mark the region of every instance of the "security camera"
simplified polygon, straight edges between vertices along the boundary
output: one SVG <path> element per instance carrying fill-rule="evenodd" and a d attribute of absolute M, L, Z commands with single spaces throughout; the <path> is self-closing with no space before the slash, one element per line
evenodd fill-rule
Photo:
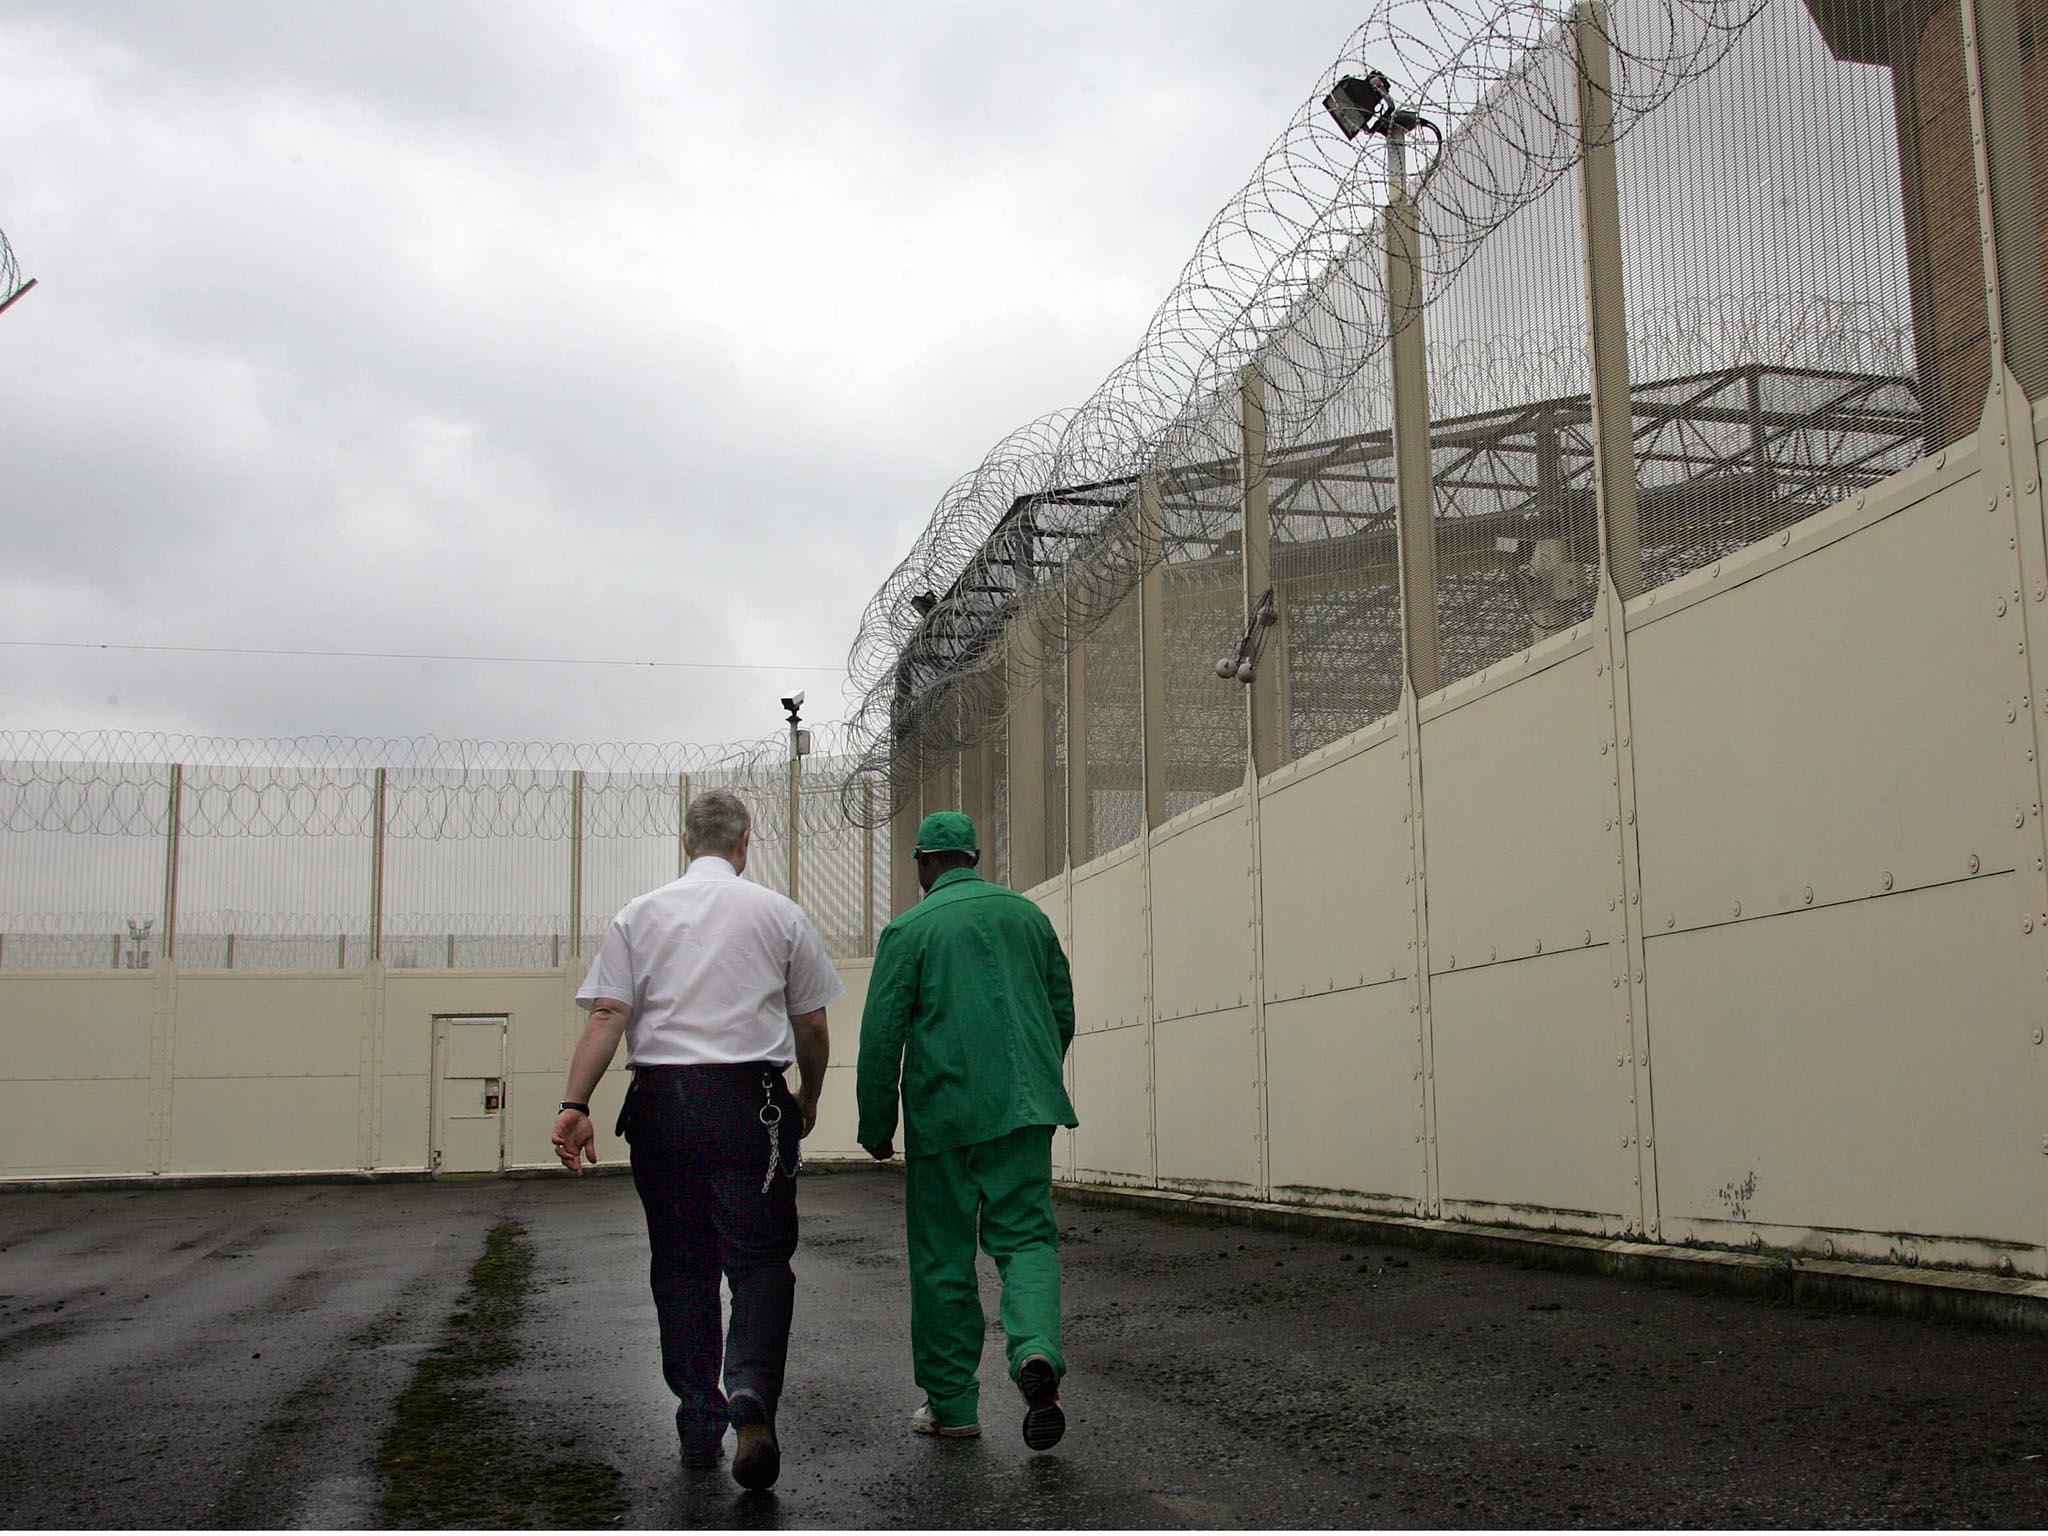
<path fill-rule="evenodd" d="M 805 700 L 805 692 L 800 690 L 792 696 L 784 696 L 780 701 L 785 711 L 794 717 L 798 714 Z"/>

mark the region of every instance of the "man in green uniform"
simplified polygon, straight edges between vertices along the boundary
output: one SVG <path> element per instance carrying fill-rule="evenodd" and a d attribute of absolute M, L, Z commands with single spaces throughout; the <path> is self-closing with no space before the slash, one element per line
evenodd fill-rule
<path fill-rule="evenodd" d="M 858 1066 L 859 1142 L 877 1160 L 892 1157 L 900 1082 L 906 1159 L 906 1200 L 914 1376 L 928 1399 L 912 1419 L 919 1434 L 978 1436 L 978 1370 L 985 1327 L 975 1269 L 977 1240 L 999 1267 L 1010 1373 L 1025 1398 L 1024 1439 L 1034 1451 L 1055 1445 L 1065 1429 L 1057 1388 L 1066 1368 L 1061 1348 L 1060 1264 L 1050 1185 L 1052 1129 L 1077 1123 L 1063 1080 L 1063 1061 L 1075 1030 L 1068 962 L 1048 918 L 1028 899 L 977 875 L 978 841 L 972 820 L 955 811 L 926 816 L 917 836 L 918 878 L 926 898 L 886 927 L 878 944 L 862 1026 Z"/>

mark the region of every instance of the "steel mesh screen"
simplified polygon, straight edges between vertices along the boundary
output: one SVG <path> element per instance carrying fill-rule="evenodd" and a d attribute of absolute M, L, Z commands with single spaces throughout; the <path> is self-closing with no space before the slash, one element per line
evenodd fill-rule
<path fill-rule="evenodd" d="M 989 768 L 992 778 L 989 802 L 993 810 L 991 822 L 982 834 L 985 877 L 1001 884 L 1011 884 L 1010 855 L 1011 788 L 1008 755 L 1008 736 L 1006 727 L 999 723 L 990 740 Z"/>
<path fill-rule="evenodd" d="M 184 770 L 181 790 L 176 961 L 187 967 L 305 969 L 356 966 L 368 960 L 375 780 L 358 769 L 312 767 L 231 767 L 195 765 Z"/>
<path fill-rule="evenodd" d="M 1159 476 L 1161 532 L 1159 590 L 1163 715 L 1158 732 L 1164 763 L 1164 817 L 1172 817 L 1242 785 L 1246 771 L 1248 719 L 1244 684 L 1217 676 L 1218 660 L 1235 656 L 1244 625 L 1243 566 L 1244 508 L 1237 452 L 1241 437 L 1238 393 L 1233 388 L 1213 405 L 1183 456 L 1190 461 Z"/>
<path fill-rule="evenodd" d="M 1442 683 L 1474 674 L 1589 616 L 1597 590 L 1596 526 L 1590 496 L 1583 238 L 1575 176 L 1555 177 L 1496 228 L 1452 273 L 1425 286 L 1431 465 L 1437 526 L 1436 573 Z M 1425 248 L 1435 227 L 1456 228 L 1489 186 L 1516 184 L 1529 160 L 1568 164 L 1573 152 L 1577 69 L 1568 48 L 1544 47 L 1524 64 L 1536 88 L 1509 94 L 1444 147 L 1445 168 L 1433 172 L 1418 202 Z"/>
<path fill-rule="evenodd" d="M 1088 843 L 1082 859 L 1096 858 L 1132 841 L 1144 828 L 1144 792 L 1139 597 L 1134 589 L 1087 635 L 1084 737 Z"/>
<path fill-rule="evenodd" d="M 571 953 L 570 928 L 572 775 L 559 770 L 392 769 L 387 776 L 383 962 L 394 968 L 546 966 Z"/>
<path fill-rule="evenodd" d="M 1298 757 L 1380 719 L 1398 707 L 1402 680 L 1402 637 L 1390 397 L 1382 318 L 1369 314 L 1362 282 L 1351 278 L 1329 284 L 1319 302 L 1260 359 L 1268 387 L 1269 457 L 1272 568 L 1282 619 L 1281 705 L 1286 756 Z M 1334 366 L 1353 369 L 1342 387 L 1320 406 L 1311 381 Z M 1358 243 L 1344 261 L 1349 267 L 1383 260 L 1377 234 Z"/>
<path fill-rule="evenodd" d="M 1987 344 L 1957 7 L 1826 6 L 1770 0 L 1718 69 L 1688 82 L 1617 144 L 1644 587 L 1672 580 L 1850 495 L 1976 427 L 1987 379 Z M 1648 46 L 1658 24 L 1654 6 L 1635 0 L 1616 9 L 1621 58 Z"/>
<path fill-rule="evenodd" d="M 2048 80 L 2048 0 L 1977 0 L 1976 13 L 1984 92 L 2006 362 L 2031 399 L 2048 395 L 2048 239 Z"/>
<path fill-rule="evenodd" d="M 1069 814 L 1067 790 L 1069 737 L 1067 727 L 1067 675 L 1063 653 L 1055 652 L 1058 657 L 1046 670 L 1044 686 L 1045 730 L 1044 836 L 1046 868 L 1037 874 L 1043 879 L 1059 874 L 1068 864 L 1068 832 Z"/>
<path fill-rule="evenodd" d="M 0 966 L 34 969 L 97 969 L 149 963 L 156 957 L 163 904 L 169 786 L 165 765 L 115 763 L 86 765 L 10 760 L 0 764 Z"/>

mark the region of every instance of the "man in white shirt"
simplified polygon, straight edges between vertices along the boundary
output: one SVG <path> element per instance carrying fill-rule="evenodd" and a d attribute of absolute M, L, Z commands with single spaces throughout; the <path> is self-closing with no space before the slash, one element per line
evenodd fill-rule
<path fill-rule="evenodd" d="M 633 1175 L 647 1218 L 664 1375 L 679 1401 L 676 1418 L 685 1467 L 716 1467 L 728 1421 L 739 1432 L 732 1476 L 745 1488 L 769 1488 L 780 1471 L 774 1421 L 783 1380 L 793 1303 L 798 1141 L 814 1124 L 829 1057 L 826 1005 L 844 993 L 815 928 L 794 901 L 743 879 L 750 838 L 750 814 L 736 794 L 716 789 L 694 798 L 685 812 L 684 842 L 690 861 L 685 877 L 629 902 L 611 923 L 577 1000 L 590 1017 L 570 1063 L 568 1091 L 552 1137 L 559 1158 L 576 1175 L 596 1159 L 588 1101 L 624 1035 L 634 1076 L 617 1127 L 629 1142 Z M 731 1317 L 723 1347 L 724 1391 L 720 1391 L 720 1273 L 732 1289 Z M 782 1075 L 793 1060 L 801 1075 L 793 1098 Z"/>

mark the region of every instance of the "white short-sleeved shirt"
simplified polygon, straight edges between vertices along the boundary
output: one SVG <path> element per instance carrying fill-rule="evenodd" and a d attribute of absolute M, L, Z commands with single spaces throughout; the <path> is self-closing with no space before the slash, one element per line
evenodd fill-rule
<path fill-rule="evenodd" d="M 768 1062 L 789 1065 L 796 1055 L 790 1017 L 822 1008 L 845 992 L 814 926 L 795 901 L 738 876 L 729 860 L 707 855 L 694 859 L 684 877 L 633 900 L 612 920 L 576 1001 L 587 1010 L 600 998 L 625 1002 L 633 1009 L 626 1034 L 630 1063 L 641 1066 Z"/>

